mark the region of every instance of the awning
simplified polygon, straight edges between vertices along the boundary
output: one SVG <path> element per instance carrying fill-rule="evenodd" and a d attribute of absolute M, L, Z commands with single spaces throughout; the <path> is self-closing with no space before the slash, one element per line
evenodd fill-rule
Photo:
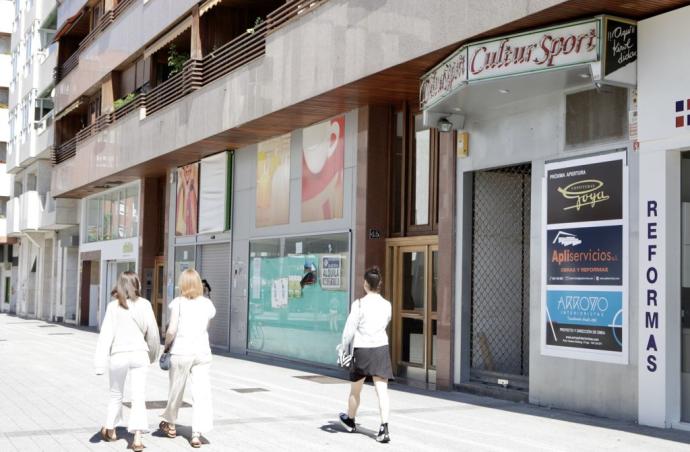
<path fill-rule="evenodd" d="M 144 53 L 144 58 L 148 58 L 156 52 L 165 46 L 189 28 L 191 28 L 192 22 L 192 18 L 193 17 L 189 16 L 166 33 L 153 44 L 147 48 Z"/>
<path fill-rule="evenodd" d="M 224 0 L 208 0 L 200 6 L 199 11 L 199 15 L 201 16 L 207 12 L 209 10 L 223 1 Z"/>
<path fill-rule="evenodd" d="M 84 103 L 85 99 L 84 97 L 81 97 L 75 101 L 67 107 L 61 111 L 54 117 L 54 121 L 60 120 L 61 119 L 79 107 Z"/>
<path fill-rule="evenodd" d="M 71 31 L 74 26 L 85 13 L 87 8 L 88 7 L 84 6 L 74 15 L 66 20 L 60 28 L 56 33 L 53 39 L 53 42 L 57 42 L 60 38 Z"/>

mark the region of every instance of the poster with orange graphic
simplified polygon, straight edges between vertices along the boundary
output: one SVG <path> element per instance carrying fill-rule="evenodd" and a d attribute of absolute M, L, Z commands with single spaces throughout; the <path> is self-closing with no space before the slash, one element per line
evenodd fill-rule
<path fill-rule="evenodd" d="M 289 133 L 258 144 L 257 161 L 256 208 L 256 227 L 262 227 L 285 224 L 289 223 L 290 183 L 290 150 L 291 136 Z"/>
<path fill-rule="evenodd" d="M 180 236 L 197 234 L 198 224 L 199 177 L 199 163 L 194 163 L 178 168 L 177 172 L 176 223 L 176 235 Z"/>
<path fill-rule="evenodd" d="M 344 191 L 345 121 L 345 115 L 303 129 L 302 176 L 301 217 L 303 222 L 329 220 L 343 217 Z"/>

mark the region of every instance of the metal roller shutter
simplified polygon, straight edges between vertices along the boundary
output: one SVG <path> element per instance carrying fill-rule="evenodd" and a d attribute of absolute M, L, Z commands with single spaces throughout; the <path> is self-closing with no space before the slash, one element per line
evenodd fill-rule
<path fill-rule="evenodd" d="M 230 311 L 230 277 L 231 247 L 230 243 L 201 245 L 201 258 L 200 273 L 202 278 L 207 280 L 212 290 L 211 297 L 217 312 L 215 318 L 211 320 L 209 327 L 209 338 L 212 346 L 228 349 L 229 345 Z"/>

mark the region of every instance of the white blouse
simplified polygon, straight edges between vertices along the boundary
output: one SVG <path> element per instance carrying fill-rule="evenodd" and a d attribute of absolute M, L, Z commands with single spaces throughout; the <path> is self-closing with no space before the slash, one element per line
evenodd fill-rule
<path fill-rule="evenodd" d="M 377 293 L 369 293 L 364 297 L 354 302 L 351 306 L 351 311 L 348 317 L 342 336 L 342 346 L 346 351 L 352 342 L 353 348 L 373 348 L 388 345 L 388 338 L 386 330 L 387 326 L 391 319 L 391 314 L 392 310 L 390 302 Z"/>
<path fill-rule="evenodd" d="M 209 322 L 216 314 L 216 310 L 211 300 L 205 297 L 201 296 L 194 299 L 182 297 L 175 298 L 169 305 L 170 317 L 170 323 L 166 333 L 175 337 L 170 352 L 177 355 L 193 355 L 197 356 L 211 354 L 208 334 L 207 330 Z"/>

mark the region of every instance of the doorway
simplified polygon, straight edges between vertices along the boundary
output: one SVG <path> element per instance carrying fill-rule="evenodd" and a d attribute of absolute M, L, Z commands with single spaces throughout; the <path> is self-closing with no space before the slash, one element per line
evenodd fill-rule
<path fill-rule="evenodd" d="M 681 252 L 681 376 L 681 422 L 690 422 L 690 152 L 683 152 L 681 156 L 681 239 L 682 243 Z"/>
<path fill-rule="evenodd" d="M 98 297 L 100 285 L 100 260 L 83 260 L 81 268 L 81 282 L 80 293 L 79 316 L 79 324 L 82 326 L 98 326 Z"/>
<path fill-rule="evenodd" d="M 106 284 L 105 288 L 106 297 L 105 299 L 109 301 L 111 299 L 110 294 L 111 290 L 115 288 L 120 274 L 126 271 L 136 271 L 136 265 L 134 261 L 107 261 L 106 274 Z M 107 305 L 107 302 L 103 304 L 103 311 Z"/>
<path fill-rule="evenodd" d="M 154 265 L 152 302 L 154 314 L 159 328 L 162 331 L 164 295 L 165 295 L 165 256 L 157 256 Z"/>
<path fill-rule="evenodd" d="M 475 172 L 473 177 L 472 208 L 472 244 L 470 328 L 470 381 L 498 385 L 524 391 L 528 390 L 529 357 L 530 241 L 531 168 L 529 164 Z"/>
<path fill-rule="evenodd" d="M 387 285 L 387 298 L 393 302 L 393 312 L 391 341 L 392 349 L 392 360 L 395 374 L 402 379 L 417 382 L 435 384 L 437 357 L 436 349 L 437 319 L 438 236 L 424 236 L 408 238 L 392 239 L 387 240 L 387 267 L 391 276 Z"/>

